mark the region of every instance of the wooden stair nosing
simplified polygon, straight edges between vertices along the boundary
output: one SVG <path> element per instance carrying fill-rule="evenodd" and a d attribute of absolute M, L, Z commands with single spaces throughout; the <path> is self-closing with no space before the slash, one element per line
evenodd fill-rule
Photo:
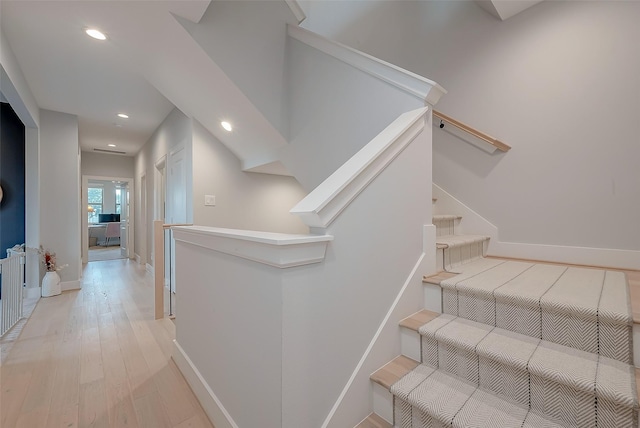
<path fill-rule="evenodd" d="M 423 325 L 427 323 L 441 315 L 440 313 L 434 312 L 427 310 L 423 310 L 413 314 L 406 318 L 400 321 L 399 326 L 418 332 L 418 329 Z"/>
<path fill-rule="evenodd" d="M 423 283 L 426 283 L 436 285 L 440 285 L 443 280 L 449 279 L 459 274 L 450 272 L 442 271 L 441 271 L 433 275 L 427 276 L 428 275 L 423 276 Z"/>
<path fill-rule="evenodd" d="M 355 428 L 392 428 L 392 424 L 389 423 L 381 417 L 375 413 L 371 413 L 370 415 L 358 424 Z"/>
<path fill-rule="evenodd" d="M 420 363 L 412 359 L 402 355 L 400 355 L 379 369 L 370 376 L 371 381 L 377 383 L 386 389 L 389 390 L 392 385 L 409 372 L 416 368 Z"/>

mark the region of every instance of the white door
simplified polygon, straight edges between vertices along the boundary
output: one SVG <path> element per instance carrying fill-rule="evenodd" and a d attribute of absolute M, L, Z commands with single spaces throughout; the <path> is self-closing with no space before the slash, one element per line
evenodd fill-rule
<path fill-rule="evenodd" d="M 120 234 L 121 256 L 124 258 L 129 258 L 129 248 L 130 202 L 130 188 L 128 182 L 125 187 L 121 188 L 120 198 L 121 215 L 120 230 Z"/>
<path fill-rule="evenodd" d="M 187 163 L 186 150 L 183 146 L 169 154 L 168 161 L 167 191 L 166 210 L 167 219 L 170 224 L 178 224 L 187 222 Z M 165 252 L 165 266 L 175 266 L 175 251 Z M 176 293 L 175 280 L 175 274 L 174 269 L 170 269 L 171 285 L 171 291 Z M 170 242 L 171 248 L 174 248 L 173 242 Z"/>

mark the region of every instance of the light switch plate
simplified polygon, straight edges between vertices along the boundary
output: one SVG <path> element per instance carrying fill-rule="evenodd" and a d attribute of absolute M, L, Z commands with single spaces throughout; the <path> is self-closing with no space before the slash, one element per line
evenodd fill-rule
<path fill-rule="evenodd" d="M 215 195 L 205 195 L 205 203 L 204 201 L 205 206 L 215 206 L 216 204 L 215 199 Z"/>

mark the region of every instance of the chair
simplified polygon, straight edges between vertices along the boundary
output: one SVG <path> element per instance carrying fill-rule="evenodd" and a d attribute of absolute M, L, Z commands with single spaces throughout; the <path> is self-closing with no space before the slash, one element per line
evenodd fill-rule
<path fill-rule="evenodd" d="M 118 222 L 110 222 L 109 224 L 108 222 L 105 232 L 105 245 L 108 246 L 111 238 L 119 238 L 120 236 L 120 223 Z"/>

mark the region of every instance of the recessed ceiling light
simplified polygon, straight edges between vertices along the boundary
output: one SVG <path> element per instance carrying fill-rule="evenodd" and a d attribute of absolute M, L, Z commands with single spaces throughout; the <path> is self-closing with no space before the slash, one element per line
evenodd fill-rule
<path fill-rule="evenodd" d="M 108 144 L 109 147 L 116 147 L 116 145 L 114 144 Z"/>
<path fill-rule="evenodd" d="M 221 121 L 221 126 L 227 131 L 231 132 L 232 130 L 232 126 L 229 122 L 225 121 L 223 121 L 222 123 Z"/>
<path fill-rule="evenodd" d="M 105 34 L 96 29 L 90 28 L 86 28 L 85 30 L 86 34 L 95 39 L 100 40 L 106 40 L 106 38 L 107 38 Z"/>
<path fill-rule="evenodd" d="M 118 113 L 117 116 L 121 118 L 127 119 L 130 117 L 126 114 L 122 113 Z"/>

